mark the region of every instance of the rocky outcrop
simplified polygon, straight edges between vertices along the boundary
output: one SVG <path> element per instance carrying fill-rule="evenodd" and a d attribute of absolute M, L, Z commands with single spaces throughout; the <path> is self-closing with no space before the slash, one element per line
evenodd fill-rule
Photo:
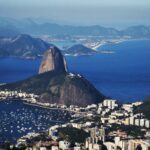
<path fill-rule="evenodd" d="M 29 93 L 33 93 L 39 96 L 38 101 L 44 103 L 55 103 L 60 104 L 71 105 L 86 106 L 90 104 L 96 104 L 103 101 L 104 97 L 104 95 L 99 92 L 89 81 L 82 76 L 78 74 L 74 74 L 70 73 L 67 72 L 66 65 L 63 57 L 61 53 L 58 48 L 54 47 L 52 47 L 46 52 L 45 53 L 39 70 L 39 74 L 35 76 L 29 78 L 25 80 L 10 84 L 7 84 L 0 87 L 0 90 L 5 90 L 3 89 L 21 91 Z"/>
<path fill-rule="evenodd" d="M 81 44 L 76 44 L 78 45 L 74 45 L 66 50 L 62 51 L 64 55 L 71 55 L 75 56 L 84 55 L 90 55 L 98 53 L 98 51 L 92 49 L 85 46 Z"/>
<path fill-rule="evenodd" d="M 39 74 L 44 73 L 50 71 L 62 72 L 66 72 L 67 71 L 67 67 L 66 62 L 60 51 L 57 47 L 52 47 L 44 53 L 43 59 L 39 69 Z"/>
<path fill-rule="evenodd" d="M 53 103 L 55 102 L 61 104 L 70 105 L 87 106 L 87 105 L 95 103 L 96 104 L 100 102 L 104 99 L 104 96 L 98 91 L 96 89 L 90 82 L 83 77 L 82 76 L 69 73 L 65 73 L 67 74 L 60 74 L 54 78 L 50 81 L 47 89 L 49 89 L 49 92 L 45 93 L 40 96 L 40 102 L 49 102 Z"/>
<path fill-rule="evenodd" d="M 26 80 L 11 84 L 7 84 L 1 87 L 0 88 L 1 89 L 19 90 L 24 91 L 28 93 L 33 93 L 39 95 L 39 97 L 38 101 L 44 103 L 51 103 L 64 104 L 68 106 L 71 105 L 86 106 L 90 104 L 96 104 L 103 101 L 104 97 L 104 95 L 99 92 L 88 80 L 83 77 L 82 76 L 69 73 L 62 72 L 60 73 L 54 71 L 50 71 L 35 76 L 27 79 Z"/>

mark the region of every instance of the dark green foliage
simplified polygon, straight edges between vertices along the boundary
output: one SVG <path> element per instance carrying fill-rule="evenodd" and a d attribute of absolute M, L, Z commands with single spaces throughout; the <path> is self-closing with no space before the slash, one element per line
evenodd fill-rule
<path fill-rule="evenodd" d="M 145 100 L 143 104 L 137 107 L 134 107 L 134 111 L 135 115 L 137 113 L 143 113 L 144 114 L 146 118 L 150 120 L 150 96 L 148 96 L 146 100 Z"/>
<path fill-rule="evenodd" d="M 89 137 L 89 133 L 85 132 L 84 130 L 71 127 L 66 127 L 68 128 L 60 128 L 58 129 L 59 135 L 60 137 L 66 139 L 64 140 L 68 140 L 73 144 L 75 144 L 75 142 L 80 143 L 84 143 L 86 138 Z"/>
<path fill-rule="evenodd" d="M 11 144 L 8 142 L 6 142 L 2 147 L 3 150 L 24 150 L 27 148 L 24 146 L 22 146 L 18 148 L 19 147 L 14 147 L 11 149 L 10 146 Z"/>
<path fill-rule="evenodd" d="M 129 125 L 123 125 L 113 124 L 112 127 L 109 128 L 106 133 L 109 133 L 110 132 L 119 130 L 127 132 L 128 135 L 135 137 L 143 137 L 144 136 L 144 132 L 140 130 L 142 129 L 141 128 L 137 126 Z"/>
<path fill-rule="evenodd" d="M 27 148 L 25 147 L 18 148 L 14 147 L 14 148 L 10 150 L 25 150 Z"/>

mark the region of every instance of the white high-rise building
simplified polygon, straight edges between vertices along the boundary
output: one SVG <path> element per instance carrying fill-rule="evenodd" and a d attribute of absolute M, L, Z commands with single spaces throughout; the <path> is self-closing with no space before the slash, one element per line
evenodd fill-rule
<path fill-rule="evenodd" d="M 59 148 L 63 150 L 68 150 L 69 149 L 71 144 L 69 143 L 71 142 L 65 141 L 59 141 Z"/>
<path fill-rule="evenodd" d="M 140 119 L 140 126 L 143 127 L 145 126 L 145 119 Z"/>
<path fill-rule="evenodd" d="M 116 103 L 118 101 L 110 99 L 105 99 L 103 102 L 103 106 L 110 108 L 108 109 L 113 109 L 119 105 Z"/>
<path fill-rule="evenodd" d="M 145 126 L 146 128 L 150 128 L 150 121 L 149 120 L 145 120 Z"/>
<path fill-rule="evenodd" d="M 140 126 L 140 119 L 135 119 L 135 124 L 136 126 Z"/>
<path fill-rule="evenodd" d="M 135 123 L 134 116 L 133 116 L 129 118 L 129 123 L 130 125 L 134 125 Z"/>

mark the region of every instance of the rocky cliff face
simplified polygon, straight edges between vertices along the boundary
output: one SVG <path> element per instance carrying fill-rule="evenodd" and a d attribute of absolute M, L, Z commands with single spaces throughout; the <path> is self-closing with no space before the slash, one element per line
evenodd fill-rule
<path fill-rule="evenodd" d="M 50 47 L 52 48 L 48 48 L 50 49 L 44 53 L 43 59 L 39 69 L 39 74 L 44 73 L 50 71 L 66 72 L 67 71 L 67 67 L 66 62 L 59 49 L 55 47 Z"/>
<path fill-rule="evenodd" d="M 60 73 L 54 71 L 50 71 L 35 76 L 27 79 L 23 81 L 21 81 L 11 84 L 7 84 L 3 86 L 0 87 L 1 90 L 7 89 L 20 91 L 19 90 L 29 93 L 33 93 L 39 95 L 39 97 L 38 101 L 44 103 L 51 103 L 64 104 L 68 106 L 71 105 L 86 106 L 90 104 L 96 104 L 103 101 L 104 97 L 104 95 L 99 92 L 90 82 L 83 77 L 82 76 L 69 73 L 62 72 Z"/>
<path fill-rule="evenodd" d="M 55 103 L 60 104 L 71 105 L 86 106 L 90 104 L 96 104 L 100 102 L 105 98 L 103 94 L 102 94 L 86 79 L 83 76 L 70 73 L 67 72 L 66 65 L 63 57 L 60 51 L 56 47 L 52 47 L 54 48 L 50 48 L 47 52 L 45 52 L 39 71 L 39 74 L 35 76 L 29 78 L 23 81 L 15 82 L 17 83 L 8 84 L 1 86 L 0 85 L 0 90 L 8 89 L 9 90 L 15 90 L 19 91 L 20 90 L 29 93 L 33 93 L 37 95 L 39 95 L 39 97 L 38 101 L 44 103 Z"/>
<path fill-rule="evenodd" d="M 98 91 L 96 89 L 90 82 L 83 77 L 79 75 L 77 75 L 70 73 L 64 73 L 66 74 L 61 74 L 57 75 L 50 81 L 48 86 L 47 89 L 49 89 L 50 92 L 46 92 L 40 96 L 40 102 L 48 102 L 53 103 L 55 102 L 61 104 L 70 105 L 87 106 L 87 105 L 95 103 L 96 104 L 100 102 L 104 99 L 104 96 Z"/>

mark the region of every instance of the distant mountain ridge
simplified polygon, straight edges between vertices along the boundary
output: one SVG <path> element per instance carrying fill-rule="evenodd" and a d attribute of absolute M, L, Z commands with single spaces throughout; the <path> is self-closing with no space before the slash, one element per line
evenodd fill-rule
<path fill-rule="evenodd" d="M 65 25 L 61 25 L 54 23 L 46 22 L 42 23 L 40 22 L 38 23 L 31 19 L 18 20 L 14 19 L 6 18 L 0 18 L 0 31 L 2 31 L 3 28 L 6 28 L 10 30 L 11 31 L 10 33 L 6 32 L 6 37 L 8 33 L 9 34 L 13 34 L 23 33 L 27 34 L 36 35 L 41 35 L 45 34 L 47 35 L 49 34 L 55 36 L 62 36 L 66 35 L 71 36 L 75 35 L 94 36 L 130 36 L 135 38 L 144 37 L 150 37 L 150 26 L 146 26 L 140 25 L 130 27 L 123 30 L 118 30 L 114 28 L 108 28 L 97 25 L 89 26 L 77 26 Z M 1 36 L 1 32 L 0 32 L 0 36 Z M 3 33 L 2 35 L 4 35 L 4 31 Z"/>
<path fill-rule="evenodd" d="M 14 37 L 0 37 L 0 56 L 12 56 L 26 58 L 34 58 L 38 57 L 38 56 L 43 54 L 52 44 L 49 44 L 38 38 L 34 38 L 30 36 L 25 34 L 21 34 Z"/>
<path fill-rule="evenodd" d="M 98 51 L 92 49 L 85 46 L 81 44 L 77 44 L 75 45 L 74 45 L 66 50 L 65 50 L 61 52 L 65 55 L 71 55 L 75 56 L 82 55 L 90 55 L 98 53 Z"/>

